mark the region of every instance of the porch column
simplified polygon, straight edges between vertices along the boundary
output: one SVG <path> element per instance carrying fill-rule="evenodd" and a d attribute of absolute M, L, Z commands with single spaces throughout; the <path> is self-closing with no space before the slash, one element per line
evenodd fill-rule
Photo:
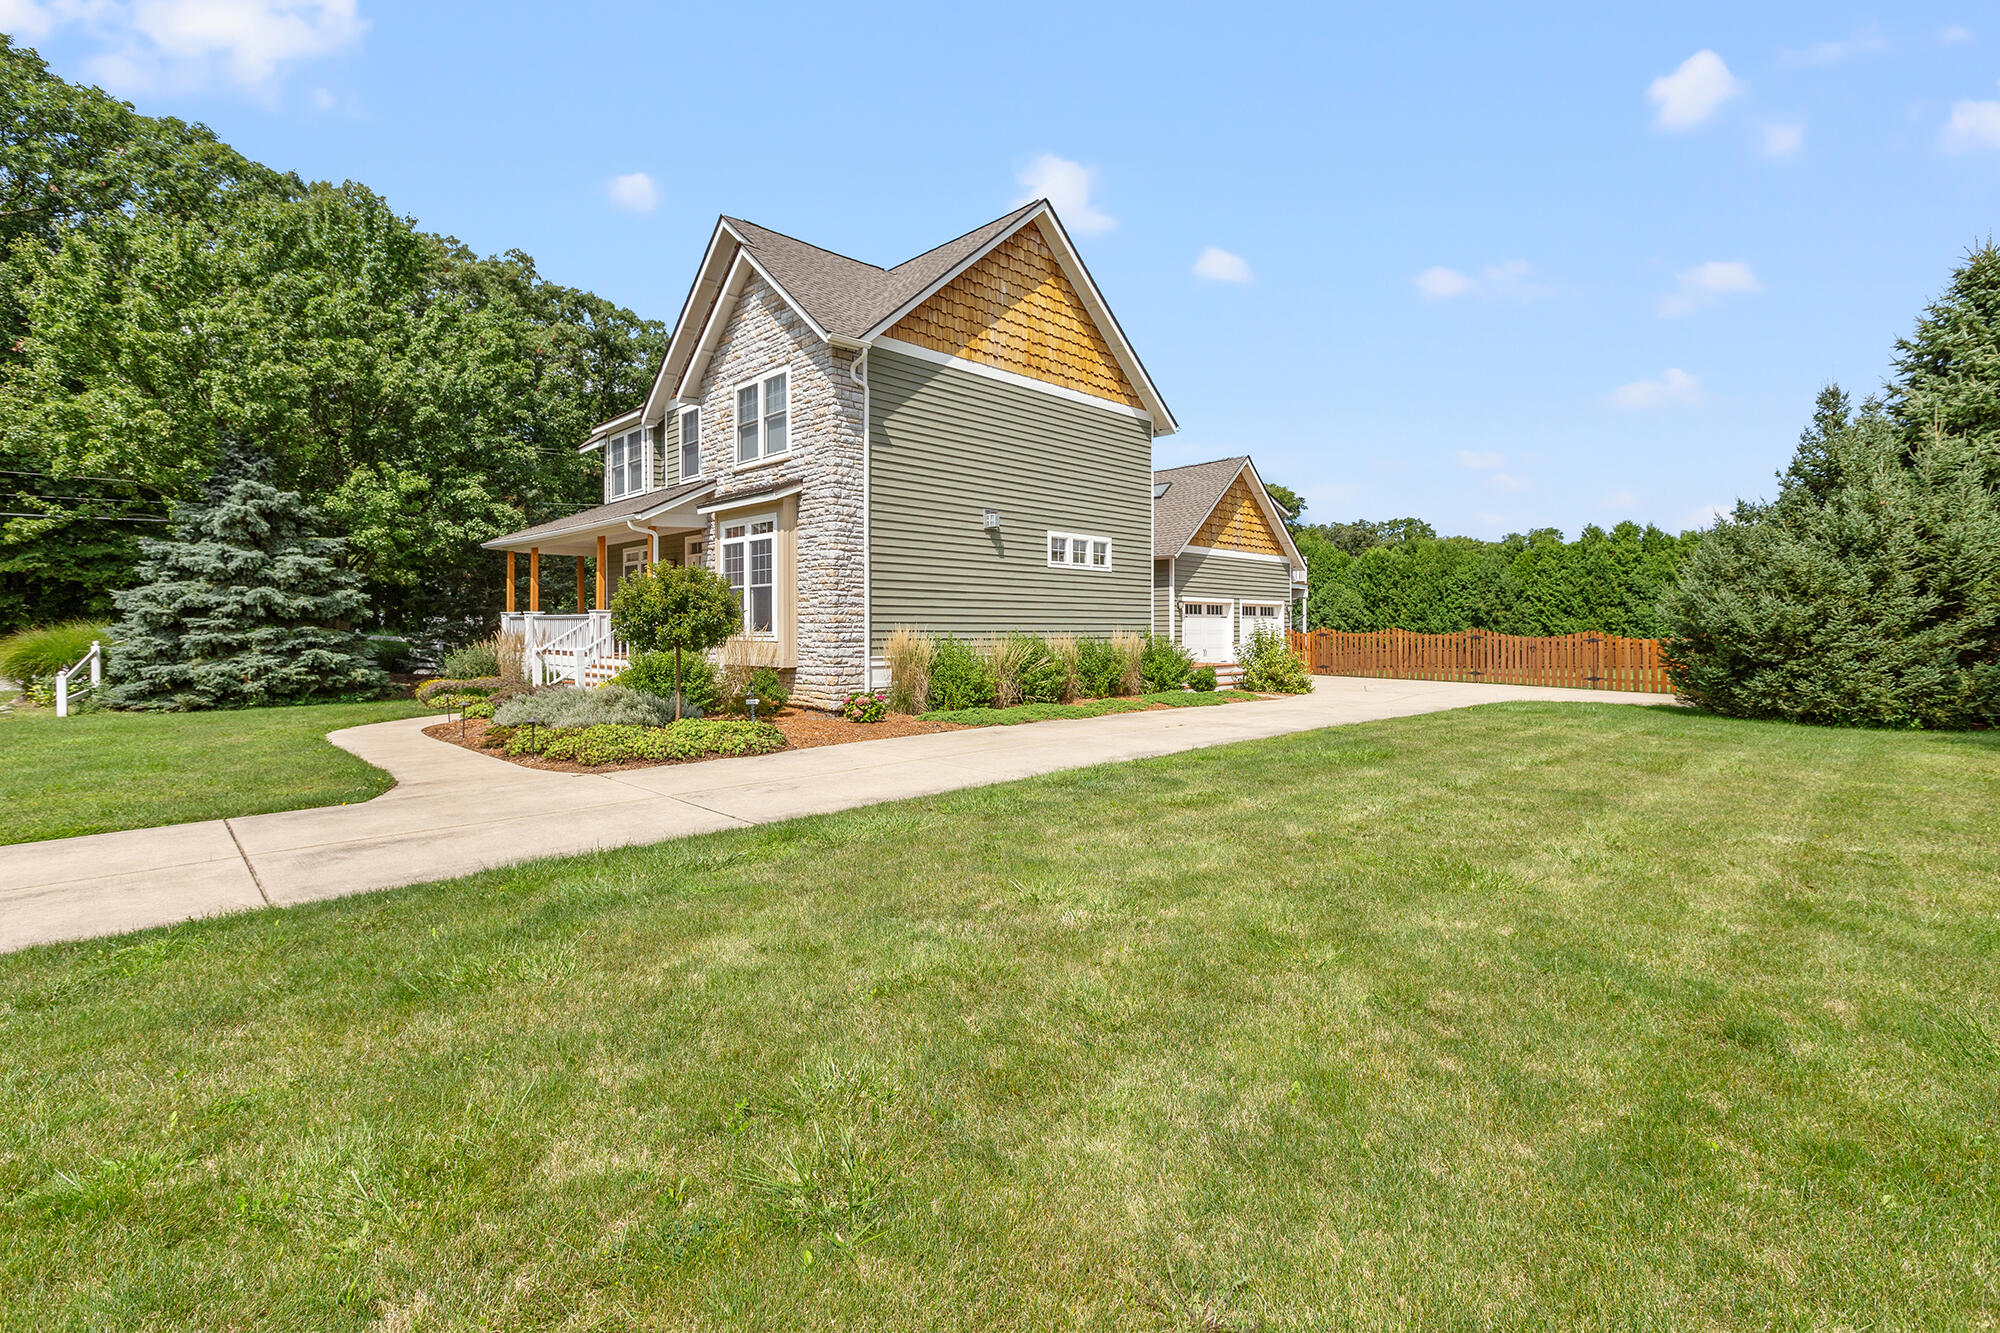
<path fill-rule="evenodd" d="M 506 554 L 506 579 L 504 599 L 504 611 L 510 614 L 516 611 L 516 568 L 515 553 L 510 549 Z"/>
<path fill-rule="evenodd" d="M 601 611 L 607 609 L 607 538 L 601 534 L 597 539 L 596 550 L 595 609 Z"/>
<path fill-rule="evenodd" d="M 586 593 L 585 562 L 587 557 L 580 555 L 575 558 L 575 610 L 578 615 L 587 611 Z"/>
<path fill-rule="evenodd" d="M 529 558 L 528 610 L 532 613 L 539 613 L 539 547 L 531 547 Z"/>

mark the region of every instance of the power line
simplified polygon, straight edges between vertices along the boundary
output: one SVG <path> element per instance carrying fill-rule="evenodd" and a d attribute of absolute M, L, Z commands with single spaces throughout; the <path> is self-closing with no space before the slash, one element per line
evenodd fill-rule
<path fill-rule="evenodd" d="M 174 521 L 169 518 L 121 515 L 53 514 L 12 511 L 0 511 L 0 518 L 59 518 L 69 520 L 115 522 L 126 521 L 156 523 L 168 523 Z"/>

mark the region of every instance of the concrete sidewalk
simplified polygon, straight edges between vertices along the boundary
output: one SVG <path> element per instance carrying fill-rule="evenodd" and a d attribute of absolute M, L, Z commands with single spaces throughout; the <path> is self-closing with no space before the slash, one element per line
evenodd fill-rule
<path fill-rule="evenodd" d="M 331 733 L 329 740 L 396 777 L 398 786 L 364 805 L 328 807 L 0 847 L 0 950 L 115 933 L 242 909 L 288 905 L 455 876 L 531 859 L 644 843 L 1218 744 L 1507 700 L 1648 704 L 1671 703 L 1668 696 L 1437 682 L 1320 677 L 1312 694 L 1289 699 L 931 734 L 605 774 L 569 774 L 525 768 L 421 735 L 436 718 L 381 723 Z"/>

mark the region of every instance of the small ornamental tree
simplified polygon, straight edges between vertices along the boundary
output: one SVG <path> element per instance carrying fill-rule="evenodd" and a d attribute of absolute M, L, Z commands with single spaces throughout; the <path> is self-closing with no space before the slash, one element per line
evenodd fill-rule
<path fill-rule="evenodd" d="M 677 719 L 681 709 L 683 652 L 704 653 L 722 643 L 741 628 L 742 614 L 734 592 L 721 576 L 701 566 L 656 565 L 645 573 L 623 579 L 612 601 L 612 623 L 615 634 L 638 651 L 674 653 L 675 705 Z"/>
<path fill-rule="evenodd" d="M 271 485 L 271 459 L 259 451 L 231 443 L 226 448 L 202 500 L 178 506 L 171 539 L 141 539 L 138 585 L 113 596 L 121 618 L 111 631 L 119 646 L 107 701 L 127 708 L 170 710 L 267 705 L 380 691 L 384 681 L 365 640 L 350 624 L 367 606 L 357 577 L 337 564 L 344 542 L 311 534 L 318 518 L 298 494 Z"/>

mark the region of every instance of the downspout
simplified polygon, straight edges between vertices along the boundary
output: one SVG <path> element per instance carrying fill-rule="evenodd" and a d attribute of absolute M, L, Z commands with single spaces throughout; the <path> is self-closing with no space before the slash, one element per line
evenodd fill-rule
<path fill-rule="evenodd" d="M 627 528 L 646 537 L 648 541 L 648 568 L 657 563 L 658 555 L 658 535 L 656 531 L 650 528 L 643 528 L 636 525 L 629 518 L 623 521 Z"/>
<path fill-rule="evenodd" d="M 871 561 L 872 531 L 872 502 L 870 468 L 872 441 L 870 420 L 871 392 L 864 370 L 869 348 L 863 345 L 847 368 L 850 380 L 862 389 L 861 437 L 862 465 L 862 626 L 863 630 L 861 690 L 874 689 L 872 661 L 872 582 Z"/>

